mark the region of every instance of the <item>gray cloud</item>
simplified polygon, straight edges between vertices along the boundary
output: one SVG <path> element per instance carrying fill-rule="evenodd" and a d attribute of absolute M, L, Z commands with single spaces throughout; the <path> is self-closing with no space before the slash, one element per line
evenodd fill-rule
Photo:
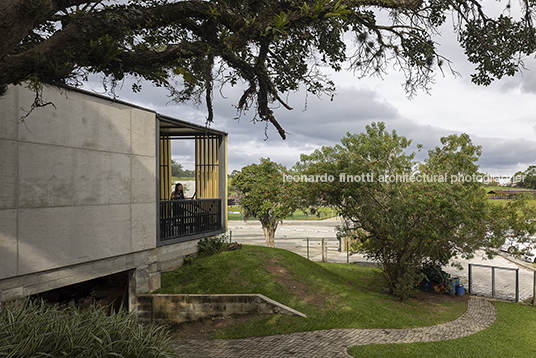
<path fill-rule="evenodd" d="M 282 141 L 272 125 L 251 122 L 252 111 L 236 121 L 236 109 L 231 105 L 237 102 L 241 94 L 239 87 L 225 89 L 225 99 L 215 93 L 215 120 L 211 127 L 229 132 L 229 172 L 258 161 L 260 157 L 268 157 L 287 166 L 291 166 L 298 160 L 301 153 L 308 153 L 324 145 L 335 145 L 348 132 L 362 132 L 370 122 L 384 121 L 389 131 L 395 129 L 397 133 L 424 145 L 425 150 L 417 154 L 417 159 L 423 160 L 428 150 L 440 144 L 439 139 L 449 134 L 467 132 L 476 144 L 482 145 L 483 153 L 479 162 L 482 171 L 492 174 L 508 174 L 535 164 L 536 143 L 532 138 L 536 128 L 534 115 L 526 112 L 532 96 L 523 96 L 524 109 L 517 113 L 519 99 L 515 96 L 504 96 L 505 91 L 517 90 L 509 85 L 506 80 L 485 91 L 471 91 L 471 96 L 475 96 L 475 106 L 466 105 L 460 108 L 460 118 L 443 117 L 442 106 L 457 106 L 456 97 L 446 97 L 447 102 L 441 103 L 442 97 L 436 96 L 413 102 L 401 102 L 402 90 L 398 84 L 371 89 L 339 86 L 337 95 L 332 101 L 328 98 L 305 97 L 299 93 L 289 95 L 288 102 L 295 110 L 289 111 L 281 107 L 274 111 L 278 121 L 289 134 L 286 141 Z M 179 105 L 170 103 L 165 90 L 146 85 L 142 93 L 133 94 L 126 84 L 119 98 L 176 118 L 205 125 L 206 111 L 204 106 Z M 511 118 L 506 118 L 501 127 L 490 127 L 490 118 L 482 116 L 482 109 L 487 109 L 486 115 L 493 114 L 493 108 L 481 107 L 493 101 L 511 103 L 512 113 Z M 187 169 L 193 162 L 193 143 L 175 141 L 172 155 L 184 162 Z M 501 138 L 505 128 L 528 128 L 531 133 L 523 138 Z M 360 82 L 352 82 L 371 88 L 372 80 Z M 393 103 L 397 103 L 405 108 L 404 116 Z M 478 98 L 493 99 L 485 102 L 476 102 Z M 526 89 L 530 88 L 531 80 L 524 85 Z M 451 81 L 443 81 L 448 86 Z M 498 137 L 490 139 L 490 134 Z M 464 90 L 463 86 L 456 91 Z"/>
<path fill-rule="evenodd" d="M 483 152 L 478 164 L 480 164 L 483 171 L 493 174 L 512 174 L 519 170 L 525 170 L 528 166 L 536 164 L 536 141 L 523 139 L 480 138 L 475 136 L 473 141 L 477 144 L 482 146 Z"/>

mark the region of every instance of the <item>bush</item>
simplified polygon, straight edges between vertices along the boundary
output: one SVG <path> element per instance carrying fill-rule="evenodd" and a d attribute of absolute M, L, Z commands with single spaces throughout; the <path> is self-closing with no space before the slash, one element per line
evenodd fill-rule
<path fill-rule="evenodd" d="M 183 261 L 183 265 L 188 266 L 186 265 L 191 265 L 194 261 L 194 256 L 192 255 L 188 255 L 184 257 Z"/>
<path fill-rule="evenodd" d="M 200 240 L 197 245 L 198 249 L 198 256 L 202 257 L 205 256 L 210 256 L 222 251 L 226 250 L 228 237 L 224 234 L 221 235 L 217 237 L 204 238 Z"/>
<path fill-rule="evenodd" d="M 42 301 L 35 301 L 27 300 L 22 307 L 3 303 L 0 307 L 0 356 L 15 357 L 62 357 L 93 358 L 106 357 L 143 358 L 162 358 L 177 357 L 174 352 L 174 348 L 166 332 L 162 327 L 139 324 L 132 313 L 122 310 L 117 313 L 107 314 L 107 308 L 95 305 L 82 309 L 71 306 L 54 306 L 46 304 Z"/>

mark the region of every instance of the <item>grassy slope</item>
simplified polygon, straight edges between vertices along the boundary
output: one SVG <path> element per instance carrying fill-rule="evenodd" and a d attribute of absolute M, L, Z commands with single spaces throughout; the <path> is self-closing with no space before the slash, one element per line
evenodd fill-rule
<path fill-rule="evenodd" d="M 354 265 L 336 264 L 317 264 L 289 251 L 256 246 L 244 246 L 242 250 L 227 252 L 204 258 L 197 258 L 192 265 L 183 267 L 176 271 L 162 275 L 162 289 L 157 293 L 260 293 L 306 314 L 308 318 L 278 315 L 264 316 L 230 326 L 218 331 L 217 338 L 233 338 L 332 328 L 402 328 L 432 325 L 458 318 L 466 310 L 466 303 L 463 299 L 441 303 L 419 300 L 397 301 L 382 291 L 383 276 L 378 269 Z"/>
<path fill-rule="evenodd" d="M 529 358 L 536 357 L 536 311 L 533 307 L 503 302 L 494 302 L 498 312 L 497 318 L 493 325 L 485 330 L 470 336 L 454 340 L 425 343 L 376 345 L 352 347 L 349 352 L 355 357 L 365 357 L 369 358 L 380 357 L 395 357 L 399 358 L 428 357 L 439 358 L 456 357 L 471 358 L 494 357 L 510 357 Z"/>

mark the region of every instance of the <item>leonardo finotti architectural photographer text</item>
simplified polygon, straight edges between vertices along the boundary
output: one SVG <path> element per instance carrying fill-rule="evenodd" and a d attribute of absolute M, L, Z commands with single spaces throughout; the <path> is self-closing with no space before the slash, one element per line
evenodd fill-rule
<path fill-rule="evenodd" d="M 373 173 L 365 173 L 354 175 L 343 173 L 336 175 L 325 173 L 314 175 L 299 175 L 283 174 L 283 182 L 327 183 L 331 183 L 336 181 L 344 183 L 355 183 L 364 182 L 368 183 L 375 182 L 389 183 L 402 182 L 418 182 L 450 183 L 479 182 L 487 184 L 493 181 L 494 177 L 487 175 L 476 174 L 468 175 L 459 174 L 455 175 L 450 175 L 446 173 L 442 175 L 411 174 L 376 175 Z M 512 181 L 519 182 L 524 181 L 525 175 L 512 176 Z"/>

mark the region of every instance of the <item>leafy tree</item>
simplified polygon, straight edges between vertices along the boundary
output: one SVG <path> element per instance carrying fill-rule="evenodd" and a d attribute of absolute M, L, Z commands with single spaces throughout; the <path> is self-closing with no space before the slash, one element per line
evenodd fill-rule
<path fill-rule="evenodd" d="M 531 165 L 523 172 L 519 172 L 514 176 L 523 176 L 523 180 L 517 183 L 517 186 L 520 187 L 530 189 L 536 189 L 536 165 Z"/>
<path fill-rule="evenodd" d="M 241 171 L 239 171 L 235 169 L 236 170 L 234 170 L 227 176 L 231 179 L 232 179 Z"/>
<path fill-rule="evenodd" d="M 178 177 L 193 178 L 196 176 L 195 175 L 194 171 L 190 170 L 184 169 L 182 164 L 179 164 L 172 159 L 171 162 L 171 173 L 173 177 Z"/>
<path fill-rule="evenodd" d="M 0 2 L 0 94 L 6 91 L 8 85 L 25 82 L 37 92 L 33 108 L 47 104 L 40 93 L 43 84 L 78 86 L 92 74 L 100 74 L 111 92 L 127 75 L 136 79 L 132 90 L 140 92 L 143 80 L 166 87 L 175 101 L 205 101 L 208 109 L 207 119 L 211 122 L 213 90 L 219 86 L 245 84 L 243 94 L 236 104 L 239 116 L 249 109 L 254 109 L 253 119 L 273 124 L 283 139 L 286 133 L 274 116 L 273 107 L 281 105 L 291 110 L 281 94 L 299 89 L 317 95 L 334 93 L 333 83 L 322 72 L 322 66 L 338 71 L 347 65 L 359 75 L 382 74 L 390 64 L 406 75 L 405 89 L 412 95 L 419 88 L 427 89 L 436 71 L 449 61 L 438 52 L 438 28 L 449 18 L 453 19 L 460 43 L 476 70 L 472 78 L 475 83 L 485 85 L 506 75 L 512 75 L 523 67 L 522 58 L 533 53 L 536 45 L 533 22 L 536 4 L 532 1 L 496 1 L 504 4 L 505 10 L 498 16 L 490 16 L 479 0 L 395 0 L 389 1 L 337 0 L 206 0 L 12 0 Z M 347 42 L 356 44 L 351 49 L 347 49 Z"/>
<path fill-rule="evenodd" d="M 488 203 L 479 177 L 477 161 L 482 149 L 474 145 L 467 134 L 447 136 L 441 139 L 442 146 L 429 151 L 424 164 L 414 161 L 414 153 L 407 153 L 412 141 L 394 132 L 386 132 L 384 123 L 374 124 L 366 127 L 366 133 L 350 134 L 341 139 L 341 144 L 317 150 L 309 155 L 303 155 L 294 169 L 303 176 L 299 183 L 301 196 L 309 204 L 317 205 L 321 203 L 335 206 L 347 223 L 341 230 L 345 233 L 351 232 L 358 235 L 361 241 L 360 250 L 380 263 L 390 286 L 391 293 L 402 299 L 410 295 L 424 265 L 445 266 L 454 255 L 469 257 L 477 250 L 482 249 L 491 256 L 502 243 L 507 233 L 524 241 L 526 232 L 535 229 L 525 219 L 534 215 L 534 211 L 521 202 L 511 203 L 504 207 Z M 315 179 L 327 174 L 329 180 L 323 182 Z"/>
<path fill-rule="evenodd" d="M 283 165 L 270 161 L 270 159 L 260 158 L 260 164 L 253 164 L 243 167 L 240 172 L 235 175 L 232 181 L 232 185 L 236 188 L 239 198 L 239 203 L 243 206 L 245 219 L 253 217 L 257 217 L 262 226 L 267 246 L 274 247 L 275 232 L 282 219 L 292 214 L 296 208 L 296 201 L 293 194 L 292 184 L 283 180 L 286 169 Z"/>

